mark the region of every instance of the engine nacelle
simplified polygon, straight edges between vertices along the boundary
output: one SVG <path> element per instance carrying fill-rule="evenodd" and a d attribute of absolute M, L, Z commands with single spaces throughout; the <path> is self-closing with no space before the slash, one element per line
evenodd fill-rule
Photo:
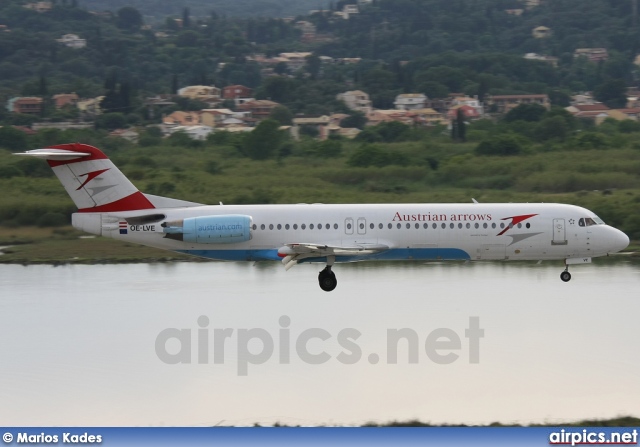
<path fill-rule="evenodd" d="M 166 238 L 192 243 L 215 244 L 224 244 L 239 243 L 249 241 L 252 237 L 252 217 L 245 215 L 222 215 L 220 216 L 204 216 L 184 219 L 179 221 L 167 222 L 161 224 Z"/>

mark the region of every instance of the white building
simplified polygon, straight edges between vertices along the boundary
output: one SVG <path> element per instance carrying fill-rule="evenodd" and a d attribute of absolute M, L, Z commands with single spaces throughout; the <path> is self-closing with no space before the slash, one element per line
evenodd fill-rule
<path fill-rule="evenodd" d="M 57 42 L 61 43 L 70 48 L 77 49 L 86 47 L 86 39 L 81 39 L 78 35 L 72 34 L 65 34 L 60 39 L 56 39 Z"/>
<path fill-rule="evenodd" d="M 424 94 L 418 93 L 411 93 L 409 94 L 401 94 L 396 97 L 394 104 L 396 109 L 401 110 L 416 110 L 425 108 L 427 98 Z"/>
<path fill-rule="evenodd" d="M 213 128 L 208 126 L 200 125 L 194 126 L 179 126 L 173 127 L 169 130 L 170 134 L 181 131 L 186 133 L 189 137 L 195 140 L 205 140 L 209 134 L 213 132 Z"/>
<path fill-rule="evenodd" d="M 366 114 L 370 113 L 372 110 L 372 103 L 368 94 L 364 92 L 359 90 L 349 91 L 341 93 L 336 96 L 337 99 L 343 101 L 349 109 L 353 110 L 360 111 Z"/>

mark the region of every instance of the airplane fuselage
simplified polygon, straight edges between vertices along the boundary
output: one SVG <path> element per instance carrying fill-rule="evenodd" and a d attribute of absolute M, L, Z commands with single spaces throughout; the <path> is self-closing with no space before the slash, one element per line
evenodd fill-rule
<path fill-rule="evenodd" d="M 140 211 L 111 213 L 76 213 L 73 218 L 74 226 L 85 231 L 126 241 L 218 260 L 282 260 L 282 246 L 293 243 L 307 243 L 334 246 L 385 246 L 389 248 L 372 254 L 336 256 L 335 262 L 366 260 L 550 260 L 603 256 L 625 247 L 629 240 L 621 231 L 604 224 L 597 224 L 593 213 L 581 207 L 560 204 L 380 204 L 346 205 L 307 204 L 291 205 L 223 205 L 148 210 L 147 215 L 164 215 L 161 220 L 138 223 L 126 220 L 132 216 L 141 217 Z M 189 218 L 230 215 L 242 215 L 251 217 L 248 240 L 235 243 L 207 243 L 169 239 L 160 221 L 176 221 Z M 307 257 L 301 262 L 326 262 L 325 256 Z"/>

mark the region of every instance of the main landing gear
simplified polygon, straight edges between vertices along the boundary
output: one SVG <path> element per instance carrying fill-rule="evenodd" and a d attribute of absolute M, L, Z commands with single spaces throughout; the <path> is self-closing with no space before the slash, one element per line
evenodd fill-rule
<path fill-rule="evenodd" d="M 333 291 L 337 285 L 337 280 L 335 274 L 332 270 L 332 266 L 335 261 L 335 256 L 328 256 L 327 259 L 327 266 L 323 270 L 319 272 L 318 278 L 319 284 L 321 289 L 327 292 Z"/>
<path fill-rule="evenodd" d="M 565 269 L 561 274 L 560 277 L 563 282 L 569 282 L 571 279 L 571 275 L 568 270 L 568 264 Z"/>

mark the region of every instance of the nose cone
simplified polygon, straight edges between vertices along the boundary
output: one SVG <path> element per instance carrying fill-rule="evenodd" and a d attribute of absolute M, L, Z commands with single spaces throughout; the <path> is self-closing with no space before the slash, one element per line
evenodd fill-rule
<path fill-rule="evenodd" d="M 619 230 L 612 228 L 613 232 L 610 238 L 610 249 L 607 253 L 616 253 L 628 247 L 630 240 L 626 234 Z"/>

